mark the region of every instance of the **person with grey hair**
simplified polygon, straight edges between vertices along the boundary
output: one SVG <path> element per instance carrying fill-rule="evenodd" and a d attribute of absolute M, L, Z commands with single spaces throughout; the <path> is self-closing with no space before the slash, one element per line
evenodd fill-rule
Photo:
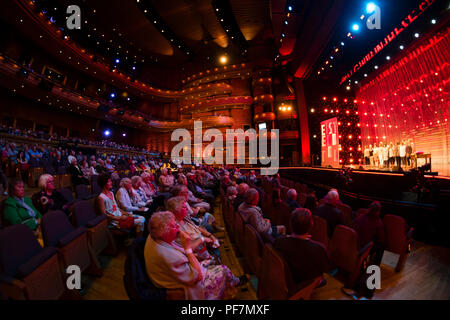
<path fill-rule="evenodd" d="M 74 186 L 82 184 L 89 185 L 89 180 L 85 177 L 83 172 L 79 166 L 78 167 L 78 162 L 76 158 L 72 156 L 71 161 L 71 163 L 69 167 L 68 171 L 72 176 L 72 183 Z"/>
<path fill-rule="evenodd" d="M 183 289 L 185 294 L 185 299 L 205 300 L 212 300 L 230 298 L 230 289 L 237 286 L 241 286 L 247 283 L 248 278 L 244 276 L 238 278 L 233 275 L 229 268 L 223 265 L 211 265 L 206 267 L 198 260 L 193 251 L 196 246 L 196 241 L 193 241 L 189 234 L 180 229 L 175 216 L 169 211 L 155 212 L 149 223 L 150 234 L 147 239 L 144 249 L 144 256 L 147 274 L 154 283 L 159 287 L 170 289 Z M 179 244 L 174 240 L 180 239 Z"/>
<path fill-rule="evenodd" d="M 211 249 L 217 249 L 220 245 L 218 240 L 214 237 L 212 233 L 208 231 L 204 228 L 200 226 L 195 225 L 192 221 L 188 216 L 188 208 L 186 202 L 186 198 L 182 196 L 178 196 L 170 198 L 167 202 L 167 210 L 172 212 L 175 215 L 177 224 L 179 225 L 180 229 L 189 234 L 196 244 L 195 249 L 195 253 L 199 259 L 204 260 L 209 260 L 213 258 L 207 249 L 209 244 L 211 247 Z M 217 258 L 220 255 L 218 250 L 210 250 Z"/>
<path fill-rule="evenodd" d="M 55 191 L 54 183 L 54 179 L 52 175 L 48 174 L 42 174 L 39 179 L 38 185 L 41 190 L 33 194 L 32 199 L 33 204 L 40 213 L 43 214 L 47 213 L 50 210 L 61 210 L 68 214 L 69 204 L 67 200 L 59 192 Z"/>
<path fill-rule="evenodd" d="M 325 198 L 325 202 L 319 206 L 316 210 L 315 215 L 319 216 L 327 221 L 328 229 L 328 236 L 331 238 L 334 232 L 335 227 L 340 224 L 345 225 L 344 217 L 341 211 L 337 207 L 339 200 L 339 195 L 336 189 L 331 189 L 328 193 Z"/>
<path fill-rule="evenodd" d="M 237 190 L 235 186 L 229 186 L 227 189 L 226 195 L 228 200 L 232 201 L 232 202 L 236 199 L 237 195 Z"/>
<path fill-rule="evenodd" d="M 143 215 L 144 212 L 148 210 L 145 206 L 147 204 L 138 201 L 134 190 L 132 186 L 131 179 L 127 178 L 123 178 L 120 182 L 120 187 L 115 196 L 116 199 L 120 208 L 125 211 L 140 215 Z"/>
<path fill-rule="evenodd" d="M 188 201 L 191 206 L 195 208 L 200 208 L 207 212 L 210 212 L 211 208 L 210 204 L 204 201 L 200 198 L 195 197 L 195 196 L 191 190 L 187 187 L 188 183 L 187 179 L 185 175 L 180 174 L 178 180 L 178 184 L 181 185 L 186 186 L 188 195 Z"/>
<path fill-rule="evenodd" d="M 277 238 L 282 235 L 286 234 L 286 227 L 281 225 L 272 225 L 269 219 L 264 218 L 262 211 L 260 207 L 258 207 L 259 199 L 259 194 L 257 190 L 253 188 L 249 188 L 245 193 L 244 198 L 244 202 L 237 208 L 245 222 L 248 223 L 252 226 L 261 234 L 268 237 L 270 240 L 270 237 Z"/>
<path fill-rule="evenodd" d="M 297 201 L 297 192 L 296 190 L 291 188 L 287 192 L 287 198 L 285 202 L 289 207 L 291 212 L 295 210 L 296 209 L 301 207 L 299 203 Z"/>

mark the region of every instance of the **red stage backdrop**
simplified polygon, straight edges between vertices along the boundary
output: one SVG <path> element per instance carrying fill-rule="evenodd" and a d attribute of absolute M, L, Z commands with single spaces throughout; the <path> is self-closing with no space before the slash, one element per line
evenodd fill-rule
<path fill-rule="evenodd" d="M 364 146 L 380 142 L 395 142 L 412 138 L 417 152 L 431 153 L 432 171 L 438 171 L 440 175 L 450 176 L 450 126 L 448 121 L 450 110 L 449 96 L 450 52 L 450 28 L 445 27 L 441 31 L 425 38 L 405 52 L 402 56 L 386 65 L 375 78 L 366 83 L 362 83 L 360 90 L 356 93 L 358 103 L 361 126 L 362 142 Z M 418 166 L 422 164 L 419 158 Z"/>
<path fill-rule="evenodd" d="M 322 166 L 326 166 L 330 165 L 333 167 L 339 167 L 339 150 L 338 127 L 338 121 L 337 117 L 336 117 L 321 122 L 321 152 L 322 150 L 321 162 Z"/>

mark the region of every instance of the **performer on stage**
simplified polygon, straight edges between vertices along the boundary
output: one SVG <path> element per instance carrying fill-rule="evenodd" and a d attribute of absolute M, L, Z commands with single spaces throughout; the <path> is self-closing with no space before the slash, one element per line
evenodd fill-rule
<path fill-rule="evenodd" d="M 384 143 L 383 152 L 383 161 L 384 167 L 389 168 L 389 161 L 388 163 L 389 157 L 389 148 L 387 144 L 388 143 Z"/>
<path fill-rule="evenodd" d="M 365 160 L 364 164 L 368 166 L 369 164 L 370 166 L 370 150 L 371 144 L 370 146 L 366 146 L 364 150 L 364 160 Z"/>
<path fill-rule="evenodd" d="M 394 156 L 397 168 L 398 167 L 400 167 L 400 144 L 398 141 L 395 145 L 394 143 Z"/>
<path fill-rule="evenodd" d="M 388 163 L 389 161 L 389 166 L 392 167 L 393 167 L 395 163 L 394 148 L 394 143 L 392 142 L 390 142 L 388 150 L 389 155 L 388 156 L 389 158 Z"/>
<path fill-rule="evenodd" d="M 412 145 L 411 147 L 412 140 L 410 139 L 408 139 L 406 145 L 406 154 L 407 166 L 410 167 L 411 167 L 411 161 L 412 149 Z"/>
<path fill-rule="evenodd" d="M 375 167 L 379 167 L 379 149 L 376 142 L 375 144 L 374 142 L 373 157 L 374 161 L 374 165 Z"/>
<path fill-rule="evenodd" d="M 402 166 L 406 166 L 406 145 L 404 140 L 403 139 L 399 149 L 399 152 L 401 160 L 401 164 Z"/>

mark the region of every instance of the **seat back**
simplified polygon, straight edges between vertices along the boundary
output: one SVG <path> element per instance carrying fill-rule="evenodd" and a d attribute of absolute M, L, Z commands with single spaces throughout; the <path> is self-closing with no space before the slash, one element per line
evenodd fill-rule
<path fill-rule="evenodd" d="M 289 234 L 290 234 L 292 229 L 291 226 L 290 220 L 291 216 L 291 211 L 289 206 L 283 201 L 282 202 L 276 203 L 274 205 L 272 213 L 273 217 L 273 219 L 272 224 L 279 225 L 283 225 L 285 226 L 288 233 Z"/>
<path fill-rule="evenodd" d="M 67 168 L 64 166 L 59 166 L 57 169 L 57 173 L 58 175 L 62 175 L 67 174 Z"/>
<path fill-rule="evenodd" d="M 263 250 L 263 255 L 259 280 L 258 283 L 258 299 L 263 299 L 284 300 L 288 298 L 288 289 L 286 281 L 286 271 L 284 262 L 277 252 L 273 249 L 271 245 L 266 243 Z"/>
<path fill-rule="evenodd" d="M 75 186 L 75 192 L 78 200 L 79 199 L 86 199 L 91 196 L 91 193 L 87 185 L 81 184 Z"/>
<path fill-rule="evenodd" d="M 297 190 L 298 196 L 298 201 L 301 206 L 304 207 L 307 197 L 307 194 L 304 193 L 299 190 Z"/>
<path fill-rule="evenodd" d="M 311 232 L 311 239 L 321 243 L 326 247 L 328 247 L 329 242 L 328 231 L 327 232 L 328 225 L 325 219 L 322 218 L 316 215 L 312 215 L 313 220 L 314 224 L 312 229 Z"/>
<path fill-rule="evenodd" d="M 355 266 L 358 261 L 359 257 L 358 246 L 358 240 L 357 233 L 351 228 L 342 225 L 338 225 L 335 229 L 332 238 L 329 243 L 328 249 L 330 257 L 330 259 L 335 266 L 343 269 L 349 272 L 353 272 Z"/>
<path fill-rule="evenodd" d="M 92 194 L 99 194 L 101 193 L 101 189 L 99 185 L 98 184 L 98 175 L 92 175 L 91 178 L 91 186 Z"/>
<path fill-rule="evenodd" d="M 69 188 L 62 188 L 57 190 L 65 199 L 66 200 L 69 202 L 74 200 L 72 192 Z"/>
<path fill-rule="evenodd" d="M 19 224 L 17 225 L 13 225 L 3 229 L 0 232 L 0 273 L 2 273 L 12 277 L 16 276 L 19 267 L 33 257 L 38 254 L 43 250 L 36 238 L 32 230 L 23 224 Z"/>
<path fill-rule="evenodd" d="M 166 290 L 155 286 L 147 275 L 144 257 L 144 250 L 146 239 L 142 237 L 134 240 L 128 250 L 127 258 L 125 264 L 125 273 L 123 277 L 124 285 L 128 295 L 131 300 L 166 300 Z"/>
<path fill-rule="evenodd" d="M 338 204 L 337 207 L 341 212 L 343 214 L 345 223 L 350 226 L 353 225 L 352 214 L 352 208 L 349 206 L 345 204 Z"/>
<path fill-rule="evenodd" d="M 72 176 L 69 174 L 62 174 L 60 177 L 60 184 L 61 188 L 70 188 L 72 185 Z"/>
<path fill-rule="evenodd" d="M 401 217 L 396 215 L 386 214 L 383 219 L 383 222 L 385 230 L 386 246 L 386 250 L 399 254 L 403 253 L 405 246 L 406 241 L 407 243 L 406 230 L 406 224 L 405 220 Z"/>
<path fill-rule="evenodd" d="M 76 227 L 83 226 L 85 227 L 88 223 L 91 220 L 96 218 L 96 214 L 94 209 L 90 203 L 90 202 L 86 200 L 82 200 L 75 203 L 74 202 L 73 209 L 73 215 L 74 223 Z"/>
<path fill-rule="evenodd" d="M 57 246 L 58 241 L 64 236 L 74 230 L 74 228 L 69 221 L 65 213 L 61 211 L 49 211 L 42 217 L 41 224 L 41 229 L 44 242 L 45 246 Z"/>
<path fill-rule="evenodd" d="M 234 237 L 237 244 L 242 247 L 243 243 L 244 222 L 244 221 L 239 211 L 236 211 L 234 215 L 233 225 L 234 227 Z"/>
<path fill-rule="evenodd" d="M 359 217 L 361 215 L 367 214 L 369 210 L 370 209 L 363 208 L 359 208 L 356 213 L 356 217 Z"/>
<path fill-rule="evenodd" d="M 260 270 L 262 259 L 263 253 L 264 243 L 259 234 L 253 227 L 248 224 L 245 224 L 244 229 L 244 235 L 245 257 L 247 260 L 250 270 L 252 274 L 258 275 Z"/>

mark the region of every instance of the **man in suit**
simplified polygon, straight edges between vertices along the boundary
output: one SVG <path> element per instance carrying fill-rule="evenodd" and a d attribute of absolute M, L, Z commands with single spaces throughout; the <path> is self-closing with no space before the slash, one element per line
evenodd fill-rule
<path fill-rule="evenodd" d="M 333 234 L 335 227 L 340 224 L 344 224 L 344 217 L 340 210 L 336 207 L 339 202 L 339 193 L 334 189 L 329 191 L 325 198 L 325 203 L 319 206 L 316 210 L 315 215 L 319 216 L 327 221 L 328 229 L 328 236 L 331 238 Z"/>
<path fill-rule="evenodd" d="M 288 264 L 294 285 L 298 285 L 304 282 L 321 276 L 330 270 L 330 264 L 328 255 L 325 247 L 320 243 L 311 240 L 310 232 L 313 226 L 313 221 L 311 213 L 308 209 L 303 208 L 299 208 L 294 210 L 291 217 L 292 235 L 280 238 L 275 240 L 274 247 L 281 255 Z M 325 285 L 324 279 L 319 286 Z"/>
<path fill-rule="evenodd" d="M 72 158 L 72 160 L 71 164 L 69 168 L 69 172 L 72 176 L 72 181 L 73 185 L 77 185 L 84 184 L 89 185 L 89 180 L 86 178 L 85 178 L 83 173 L 81 169 L 78 165 L 77 159 L 76 158 Z"/>
<path fill-rule="evenodd" d="M 299 203 L 297 201 L 297 194 L 296 190 L 291 188 L 287 192 L 287 196 L 286 203 L 289 207 L 291 212 L 295 210 L 296 209 L 301 207 Z"/>

